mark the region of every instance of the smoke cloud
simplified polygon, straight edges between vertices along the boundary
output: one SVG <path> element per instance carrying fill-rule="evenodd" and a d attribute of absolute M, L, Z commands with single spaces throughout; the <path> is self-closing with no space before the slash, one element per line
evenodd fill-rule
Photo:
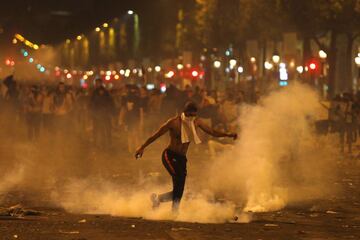
<path fill-rule="evenodd" d="M 152 209 L 149 195 L 154 192 L 166 192 L 171 188 L 169 175 L 165 181 L 155 181 L 147 178 L 134 181 L 115 181 L 100 174 L 92 174 L 91 166 L 96 169 L 105 164 L 93 158 L 91 163 L 87 161 L 91 154 L 74 154 L 70 157 L 77 160 L 77 164 L 69 160 L 69 156 L 63 155 L 61 149 L 53 148 L 51 153 L 41 153 L 45 148 L 39 148 L 40 154 L 31 148 L 31 154 L 23 150 L 17 161 L 8 172 L 0 186 L 0 191 L 6 191 L 15 185 L 28 188 L 31 184 L 51 189 L 50 193 L 52 202 L 70 212 L 77 213 L 91 213 L 130 217 L 142 217 L 148 219 L 211 223 L 219 223 L 231 220 L 236 216 L 240 217 L 238 222 L 251 222 L 251 215 L 247 212 L 262 212 L 279 210 L 293 203 L 301 203 L 305 201 L 324 198 L 334 190 L 331 183 L 336 176 L 333 140 L 331 136 L 320 136 L 315 133 L 314 122 L 318 114 L 322 111 L 317 94 L 306 86 L 296 83 L 286 88 L 274 92 L 263 98 L 258 105 L 242 107 L 239 122 L 241 128 L 240 137 L 232 150 L 228 150 L 215 159 L 202 159 L 207 167 L 195 172 L 189 172 L 189 177 L 179 214 L 175 216 L 171 212 L 171 203 L 162 205 L 157 211 Z M 150 172 L 150 168 L 144 166 L 143 172 Z M 114 162 L 109 154 L 108 158 L 109 164 Z M 129 162 L 128 158 L 116 161 Z M 193 163 L 189 154 L 189 166 Z M 72 144 L 75 151 L 77 145 Z M 168 174 L 162 169 L 164 175 Z"/>
<path fill-rule="evenodd" d="M 243 108 L 240 120 L 241 130 L 241 137 L 232 151 L 226 153 L 216 161 L 210 170 L 212 178 L 211 186 L 213 186 L 213 191 L 223 193 L 226 197 L 243 203 L 244 211 L 262 212 L 279 210 L 291 203 L 320 198 L 330 194 L 329 184 L 336 174 L 334 144 L 336 141 L 330 136 L 320 136 L 316 134 L 314 121 L 324 109 L 320 106 L 317 94 L 307 86 L 296 83 L 286 88 L 272 93 L 262 99 L 260 104 L 256 106 L 248 106 Z"/>

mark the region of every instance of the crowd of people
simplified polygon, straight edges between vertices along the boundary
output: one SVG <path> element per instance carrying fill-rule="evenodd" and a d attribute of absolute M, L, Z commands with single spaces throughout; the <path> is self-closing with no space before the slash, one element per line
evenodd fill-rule
<path fill-rule="evenodd" d="M 328 123 L 325 129 L 325 131 L 332 133 L 339 133 L 341 153 L 345 153 L 345 145 L 347 145 L 347 151 L 350 155 L 353 150 L 353 145 L 357 142 L 360 131 L 360 93 L 354 95 L 350 93 L 346 93 L 339 95 L 335 96 L 330 103 L 329 107 L 324 106 L 328 109 Z"/>
<path fill-rule="evenodd" d="M 187 85 L 182 89 L 170 84 L 165 91 L 155 88 L 150 90 L 144 86 L 140 86 L 133 84 L 128 84 L 118 88 L 108 88 L 104 81 L 95 78 L 93 85 L 88 88 L 76 87 L 59 82 L 54 85 L 44 84 L 32 84 L 20 83 L 10 76 L 0 83 L 0 114 L 2 121 L 7 121 L 8 125 L 23 123 L 26 127 L 26 134 L 29 141 L 35 142 L 45 135 L 50 134 L 54 136 L 61 134 L 83 136 L 88 136 L 91 143 L 98 149 L 107 149 L 113 146 L 113 133 L 117 132 L 126 139 L 128 152 L 132 154 L 143 138 L 155 131 L 161 122 L 181 112 L 185 103 L 189 101 L 196 103 L 199 108 L 199 117 L 215 129 L 229 131 L 239 131 L 238 120 L 240 113 L 239 105 L 250 102 L 244 92 L 239 89 L 228 89 L 224 91 L 208 91 L 198 86 Z M 360 94 L 354 95 L 347 93 L 334 97 L 328 104 L 322 104 L 328 111 L 328 118 L 317 122 L 317 130 L 322 133 L 338 133 L 341 152 L 345 152 L 345 146 L 347 146 L 347 152 L 351 153 L 360 133 Z M 211 155 L 215 155 L 219 151 L 233 146 L 224 139 L 210 139 L 205 140 Z"/>
<path fill-rule="evenodd" d="M 98 149 L 105 150 L 112 147 L 113 133 L 117 132 L 127 140 L 127 149 L 129 153 L 134 153 L 135 149 L 140 143 L 142 138 L 146 137 L 158 128 L 159 123 L 181 112 L 185 103 L 189 101 L 196 103 L 199 108 L 199 116 L 205 120 L 211 126 L 220 130 L 235 131 L 238 127 L 237 120 L 239 116 L 239 105 L 246 100 L 242 91 L 228 90 L 223 94 L 217 91 L 208 91 L 198 86 L 187 85 L 183 90 L 173 85 L 168 85 L 166 91 L 154 88 L 150 90 L 144 86 L 129 84 L 119 88 L 110 88 L 100 79 L 94 79 L 94 84 L 88 88 L 76 87 L 60 82 L 55 85 L 18 83 L 11 75 L 0 84 L 0 99 L 1 115 L 11 124 L 22 122 L 26 127 L 26 134 L 29 141 L 36 142 L 41 138 L 50 134 L 54 136 L 61 134 L 83 136 L 88 135 L 91 143 Z M 208 139 L 211 153 L 215 154 L 222 145 L 227 146 L 225 141 Z"/>

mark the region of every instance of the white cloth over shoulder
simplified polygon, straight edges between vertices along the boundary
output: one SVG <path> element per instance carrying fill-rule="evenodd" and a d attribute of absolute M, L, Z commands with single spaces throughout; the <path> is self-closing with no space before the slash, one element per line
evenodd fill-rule
<path fill-rule="evenodd" d="M 188 143 L 192 141 L 192 139 L 195 143 L 196 144 L 200 144 L 201 142 L 201 141 L 197 134 L 194 122 L 194 119 L 190 119 L 186 117 L 184 113 L 182 113 L 181 116 L 181 142 L 184 143 Z M 190 140 L 190 135 L 193 138 L 191 139 Z"/>

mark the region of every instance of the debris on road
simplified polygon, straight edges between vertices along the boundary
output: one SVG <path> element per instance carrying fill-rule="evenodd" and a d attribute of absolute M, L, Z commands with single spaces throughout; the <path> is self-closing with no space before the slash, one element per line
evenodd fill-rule
<path fill-rule="evenodd" d="M 67 234 L 78 234 L 81 232 L 77 231 L 65 231 L 59 230 L 60 233 Z"/>
<path fill-rule="evenodd" d="M 17 204 L 8 208 L 0 208 L 0 216 L 10 217 L 14 217 L 33 216 L 38 216 L 42 214 L 40 211 L 39 211 L 28 209 L 23 208 L 21 204 Z"/>
<path fill-rule="evenodd" d="M 279 227 L 279 225 L 275 224 L 266 224 L 263 226 L 268 227 Z"/>
<path fill-rule="evenodd" d="M 337 214 L 337 212 L 329 210 L 325 212 L 328 214 Z"/>
<path fill-rule="evenodd" d="M 188 228 L 181 227 L 177 228 L 171 228 L 171 231 L 190 231 L 193 229 Z"/>

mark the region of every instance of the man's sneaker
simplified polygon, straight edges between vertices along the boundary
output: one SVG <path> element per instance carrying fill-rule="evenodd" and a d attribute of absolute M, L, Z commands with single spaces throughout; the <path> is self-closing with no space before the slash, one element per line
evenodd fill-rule
<path fill-rule="evenodd" d="M 152 207 L 154 210 L 158 208 L 160 205 L 160 203 L 159 198 L 157 194 L 153 193 L 150 198 L 152 203 Z"/>

